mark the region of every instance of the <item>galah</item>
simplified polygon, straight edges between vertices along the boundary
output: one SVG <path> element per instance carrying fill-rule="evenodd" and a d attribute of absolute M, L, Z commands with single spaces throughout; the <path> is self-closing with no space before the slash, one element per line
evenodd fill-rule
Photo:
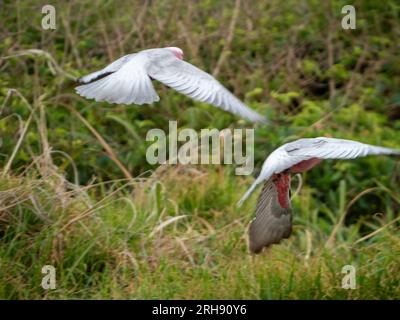
<path fill-rule="evenodd" d="M 82 77 L 79 81 L 84 84 L 76 88 L 77 93 L 84 97 L 98 101 L 106 101 L 110 103 L 125 104 L 149 104 L 160 100 L 152 84 L 153 79 L 157 80 L 169 87 L 196 100 L 208 103 L 235 114 L 254 122 L 266 122 L 265 118 L 251 109 L 231 93 L 219 82 L 209 74 L 183 60 L 183 51 L 175 46 L 165 48 L 149 49 L 121 57 L 101 70 Z"/>
<path fill-rule="evenodd" d="M 255 181 L 239 202 L 239 206 L 245 201 L 259 184 L 264 182 L 264 186 L 258 199 L 255 217 L 249 227 L 249 248 L 251 253 L 260 253 L 264 247 L 279 243 L 283 239 L 287 238 L 291 235 L 292 225 L 292 211 L 290 195 L 290 188 L 291 174 L 301 173 L 309 170 L 325 159 L 352 159 L 369 155 L 377 155 L 381 154 L 390 155 L 400 155 L 400 150 L 392 149 L 360 143 L 355 141 L 340 139 L 321 137 L 316 138 L 307 138 L 284 144 L 270 154 L 263 164 L 261 172 Z"/>

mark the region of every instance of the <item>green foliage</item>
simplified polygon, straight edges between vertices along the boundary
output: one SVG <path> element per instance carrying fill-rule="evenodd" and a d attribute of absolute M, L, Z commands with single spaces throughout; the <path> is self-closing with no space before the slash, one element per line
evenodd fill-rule
<path fill-rule="evenodd" d="M 251 128 L 252 124 L 214 107 L 193 101 L 154 82 L 161 101 L 147 107 L 112 105 L 85 100 L 74 93 L 75 82 L 71 79 L 96 70 L 125 54 L 152 47 L 179 46 L 185 53 L 185 59 L 210 72 L 214 71 L 222 53 L 224 57 L 217 78 L 252 108 L 269 117 L 273 125 L 255 127 L 256 174 L 269 153 L 283 143 L 302 137 L 331 136 L 391 147 L 400 148 L 400 62 L 397 43 L 400 29 L 400 6 L 397 1 L 356 0 L 352 2 L 357 9 L 357 30 L 341 29 L 341 9 L 349 1 L 242 1 L 230 43 L 229 35 L 234 9 L 233 1 L 122 1 L 84 1 L 57 2 L 57 30 L 43 30 L 40 26 L 42 15 L 40 2 L 8 2 L 0 12 L 0 292 L 0 298 L 156 298 L 363 299 L 399 298 L 399 227 L 400 191 L 399 160 L 388 157 L 375 157 L 340 162 L 326 161 L 302 177 L 301 187 L 293 199 L 295 215 L 293 236 L 259 257 L 249 257 L 246 247 L 246 229 L 254 213 L 255 196 L 240 209 L 234 205 L 252 181 L 250 177 L 234 176 L 234 166 L 151 166 L 146 161 L 146 133 L 153 128 L 168 130 L 168 120 L 178 120 L 178 128 Z M 44 291 L 40 286 L 41 278 L 40 267 L 52 263 L 57 269 L 57 291 Z M 341 268 L 347 264 L 356 265 L 359 290 L 341 289 Z M 113 149 L 118 159 L 135 179 L 129 181 L 104 148 L 99 136 Z M 20 147 L 16 147 L 32 113 L 32 117 Z M 74 109 L 81 114 L 98 136 L 75 114 Z M 10 162 L 10 171 L 3 171 Z"/>

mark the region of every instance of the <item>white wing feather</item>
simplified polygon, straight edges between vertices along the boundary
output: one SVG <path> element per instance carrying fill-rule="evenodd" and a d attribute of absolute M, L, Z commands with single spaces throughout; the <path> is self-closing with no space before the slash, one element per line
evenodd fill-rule
<path fill-rule="evenodd" d="M 307 160 L 311 158 L 328 159 L 353 159 L 358 157 L 362 157 L 370 155 L 387 154 L 385 155 L 400 154 L 400 150 L 398 150 L 361 143 L 356 141 L 341 139 L 318 137 L 320 138 L 306 139 L 301 139 L 287 145 L 285 149 L 290 157 L 294 157 L 299 156 L 303 157 L 303 160 Z"/>
<path fill-rule="evenodd" d="M 147 73 L 146 69 L 148 62 L 146 55 L 140 54 L 130 55 L 130 57 L 126 56 L 117 60 L 104 69 L 82 78 L 85 82 L 105 75 L 102 79 L 77 87 L 76 92 L 82 96 L 100 101 L 106 101 L 110 103 L 126 104 L 130 104 L 134 103 L 139 105 L 159 101 L 159 97 L 155 91 L 150 78 Z M 106 75 L 111 72 L 113 73 Z"/>
<path fill-rule="evenodd" d="M 400 150 L 393 149 L 365 144 L 350 140 L 319 137 L 318 138 L 300 139 L 282 146 L 277 149 L 268 157 L 264 163 L 260 174 L 239 202 L 238 205 L 241 205 L 251 194 L 257 186 L 263 181 L 270 179 L 272 175 L 282 172 L 303 161 L 315 158 L 322 159 L 352 159 L 365 156 L 382 154 L 389 155 L 400 155 Z"/>
<path fill-rule="evenodd" d="M 199 101 L 209 103 L 224 110 L 241 116 L 255 122 L 266 122 L 266 119 L 248 107 L 231 93 L 221 84 L 209 74 L 186 62 L 178 59 L 168 50 L 161 52 L 150 52 L 149 55 L 152 62 L 149 66 L 149 75 L 153 78 L 172 88 L 181 93 Z"/>
<path fill-rule="evenodd" d="M 128 54 L 118 59 L 99 71 L 94 72 L 79 79 L 79 83 L 80 82 L 85 84 L 93 81 L 98 78 L 117 71 L 127 62 L 135 56 L 135 54 Z"/>

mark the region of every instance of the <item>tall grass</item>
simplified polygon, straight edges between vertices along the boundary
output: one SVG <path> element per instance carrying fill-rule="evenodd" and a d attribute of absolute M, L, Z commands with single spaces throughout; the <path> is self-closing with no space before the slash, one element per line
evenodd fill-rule
<path fill-rule="evenodd" d="M 60 299 L 72 298 L 171 299 L 217 299 L 232 298 L 243 299 L 398 299 L 400 295 L 399 278 L 399 236 L 393 225 L 385 225 L 384 219 L 378 217 L 368 226 L 379 231 L 373 237 L 360 241 L 362 222 L 339 228 L 332 246 L 326 245 L 347 203 L 340 203 L 332 209 L 332 220 L 318 213 L 310 189 L 304 186 L 295 198 L 294 233 L 290 239 L 256 257 L 250 256 L 247 251 L 246 229 L 254 210 L 255 198 L 239 210 L 235 204 L 246 187 L 247 180 L 231 176 L 228 168 L 198 168 L 185 166 L 164 168 L 153 173 L 150 177 L 129 181 L 109 181 L 106 194 L 103 190 L 106 184 L 97 184 L 81 187 L 60 181 L 59 176 L 37 177 L 33 171 L 27 176 L 7 176 L 0 180 L 2 209 L 0 229 L 2 240 L 0 246 L 1 265 L 0 296 L 7 299 Z M 57 290 L 44 290 L 41 286 L 41 267 L 50 264 L 57 268 Z M 342 267 L 353 264 L 357 271 L 357 290 L 342 289 Z M 60 193 L 55 192 L 54 180 L 62 184 Z"/>
<path fill-rule="evenodd" d="M 400 299 L 399 161 L 388 156 L 337 162 L 327 161 L 293 182 L 294 228 L 291 238 L 257 256 L 249 256 L 247 248 L 247 227 L 254 214 L 256 194 L 239 209 L 235 205 L 254 178 L 234 176 L 234 166 L 149 166 L 144 157 L 149 144 L 143 140 L 150 128 L 168 129 L 168 119 L 178 119 L 179 128 L 247 128 L 251 126 L 236 117 L 207 105 L 197 103 L 157 85 L 162 101 L 154 106 L 111 106 L 82 99 L 73 93 L 74 79 L 103 66 L 117 57 L 146 48 L 177 45 L 183 48 L 187 60 L 212 73 L 254 109 L 269 116 L 275 124 L 256 128 L 256 168 L 279 145 L 295 138 L 324 135 L 346 138 L 398 148 L 400 144 L 399 99 L 400 69 L 397 44 L 400 8 L 396 2 L 356 1 L 358 30 L 346 32 L 340 28 L 340 9 L 347 1 L 333 1 L 323 6 L 314 1 L 143 1 L 121 2 L 118 6 L 109 1 L 74 1 L 57 3 L 57 31 L 46 31 L 40 28 L 41 4 L 32 2 L 6 3 L 0 14 L 0 299 L 101 299 L 197 298 L 278 299 Z M 56 269 L 56 290 L 44 290 L 41 286 L 43 265 L 53 265 Z M 342 289 L 342 267 L 352 264 L 356 269 L 356 290 Z"/>

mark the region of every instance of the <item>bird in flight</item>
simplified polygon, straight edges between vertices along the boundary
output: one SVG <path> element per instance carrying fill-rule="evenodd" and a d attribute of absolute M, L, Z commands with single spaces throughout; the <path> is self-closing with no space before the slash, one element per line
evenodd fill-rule
<path fill-rule="evenodd" d="M 290 194 L 290 186 L 291 174 L 301 173 L 309 170 L 325 159 L 352 159 L 369 155 L 377 155 L 381 154 L 390 155 L 400 155 L 400 149 L 398 150 L 365 144 L 355 141 L 340 139 L 321 137 L 300 139 L 283 145 L 271 153 L 264 163 L 260 174 L 252 185 L 239 202 L 239 206 L 245 201 L 259 184 L 265 181 L 264 186 L 258 199 L 255 218 L 251 223 L 249 229 L 249 247 L 251 253 L 260 253 L 264 247 L 279 243 L 281 240 L 289 237 L 292 229 L 292 212 Z"/>
<path fill-rule="evenodd" d="M 266 122 L 266 118 L 251 109 L 231 93 L 219 82 L 209 74 L 183 60 L 183 51 L 175 46 L 165 48 L 149 49 L 121 57 L 101 70 L 95 72 L 78 79 L 83 85 L 76 87 L 76 92 L 81 96 L 98 101 L 106 101 L 110 103 L 127 104 L 149 104 L 160 100 L 152 84 L 154 79 L 173 89 L 198 101 L 209 103 L 224 110 L 240 116 L 254 122 Z"/>

